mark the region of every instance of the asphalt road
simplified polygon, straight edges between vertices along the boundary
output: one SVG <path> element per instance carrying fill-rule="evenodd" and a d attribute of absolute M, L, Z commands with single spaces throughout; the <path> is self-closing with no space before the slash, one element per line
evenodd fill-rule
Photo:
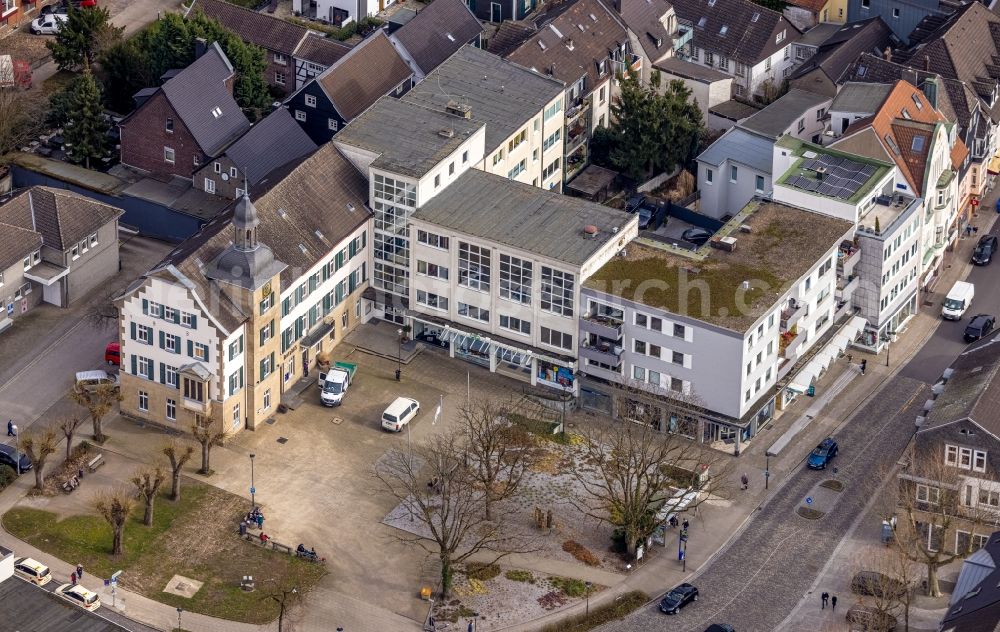
<path fill-rule="evenodd" d="M 938 381 L 944 371 L 967 346 L 963 339 L 964 330 L 970 319 L 977 314 L 986 313 L 996 316 L 1000 314 L 1000 256 L 986 266 L 974 266 L 967 280 L 975 285 L 975 297 L 971 306 L 961 321 L 948 321 L 943 319 L 934 335 L 901 371 L 901 375 L 932 384 Z M 941 287 L 935 295 L 936 301 L 934 306 L 921 308 L 940 312 L 940 304 L 951 287 Z M 1000 235 L 1000 222 L 992 229 L 992 234 Z"/>

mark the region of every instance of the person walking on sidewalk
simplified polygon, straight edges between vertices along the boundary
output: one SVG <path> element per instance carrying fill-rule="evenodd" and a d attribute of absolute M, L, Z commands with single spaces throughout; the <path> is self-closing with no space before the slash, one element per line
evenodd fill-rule
<path fill-rule="evenodd" d="M 831 606 L 833 611 L 835 612 L 835 610 L 837 603 L 837 596 L 833 595 L 830 600 Z"/>
<path fill-rule="evenodd" d="M 7 431 L 7 436 L 9 437 L 14 436 L 14 427 L 12 419 L 11 418 L 8 422 Z"/>
<path fill-rule="evenodd" d="M 77 583 L 77 576 L 75 572 L 72 572 L 71 575 L 70 580 L 71 578 L 71 584 L 75 586 Z"/>
<path fill-rule="evenodd" d="M 84 570 L 82 564 L 77 563 L 76 568 L 76 573 L 78 580 L 82 581 L 84 574 Z"/>
<path fill-rule="evenodd" d="M 821 609 L 825 609 L 825 608 L 828 603 L 829 598 L 829 594 L 827 592 L 823 592 L 821 595 Z"/>
<path fill-rule="evenodd" d="M 747 490 L 749 485 L 749 480 L 748 475 L 744 472 L 741 476 L 741 480 L 742 488 L 743 490 Z"/>
<path fill-rule="evenodd" d="M 689 523 L 688 519 L 685 519 L 682 524 L 684 531 L 687 531 L 689 527 Z"/>
<path fill-rule="evenodd" d="M 859 365 L 861 376 L 865 375 L 867 365 L 867 361 L 866 359 L 862 359 Z"/>

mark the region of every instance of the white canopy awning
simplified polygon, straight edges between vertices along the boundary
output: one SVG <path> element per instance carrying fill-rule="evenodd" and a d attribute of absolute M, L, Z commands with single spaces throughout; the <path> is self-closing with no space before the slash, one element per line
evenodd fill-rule
<path fill-rule="evenodd" d="M 863 329 L 867 322 L 863 317 L 854 316 L 841 329 L 810 361 L 806 363 L 791 382 L 787 385 L 788 389 L 804 393 L 811 384 L 856 337 Z"/>

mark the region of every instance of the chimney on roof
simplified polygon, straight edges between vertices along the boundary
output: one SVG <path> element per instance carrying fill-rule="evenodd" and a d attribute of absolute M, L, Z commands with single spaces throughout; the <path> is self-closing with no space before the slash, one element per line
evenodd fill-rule
<path fill-rule="evenodd" d="M 194 58 L 197 59 L 206 53 L 208 49 L 208 44 L 206 39 L 202 38 L 195 38 Z"/>
<path fill-rule="evenodd" d="M 930 71 L 930 59 L 929 55 L 924 55 L 923 59 L 924 63 L 924 70 L 926 71 Z"/>
<path fill-rule="evenodd" d="M 826 167 L 821 166 L 816 169 L 817 179 L 822 182 L 827 171 Z"/>
<path fill-rule="evenodd" d="M 574 43 L 572 38 L 570 37 L 566 37 L 565 40 L 565 44 L 570 51 L 574 51 Z"/>
<path fill-rule="evenodd" d="M 456 101 L 449 101 L 446 106 L 446 113 L 466 119 L 471 119 L 471 106 L 459 103 Z"/>
<path fill-rule="evenodd" d="M 551 76 L 554 75 L 555 70 L 556 66 L 555 63 L 551 63 L 548 69 L 547 70 L 547 74 Z"/>
<path fill-rule="evenodd" d="M 892 60 L 892 51 L 891 47 L 887 46 L 884 51 L 884 55 L 883 55 L 885 60 L 891 62 Z"/>

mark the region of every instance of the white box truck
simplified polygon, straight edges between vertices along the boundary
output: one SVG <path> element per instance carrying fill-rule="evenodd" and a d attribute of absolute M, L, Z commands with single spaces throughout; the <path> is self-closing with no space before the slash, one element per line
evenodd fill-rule
<path fill-rule="evenodd" d="M 974 284 L 963 281 L 957 281 L 947 295 L 942 306 L 942 318 L 950 320 L 960 320 L 973 301 L 974 295 Z"/>
<path fill-rule="evenodd" d="M 318 383 L 320 387 L 321 403 L 326 406 L 337 406 L 341 404 L 345 393 L 348 389 L 357 369 L 357 364 L 342 362 L 336 362 L 327 372 L 320 374 Z"/>

